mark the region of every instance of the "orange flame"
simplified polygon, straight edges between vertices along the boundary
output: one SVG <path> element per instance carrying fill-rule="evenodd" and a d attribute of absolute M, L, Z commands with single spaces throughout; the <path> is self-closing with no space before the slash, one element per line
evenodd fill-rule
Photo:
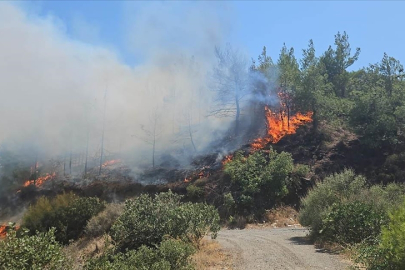
<path fill-rule="evenodd" d="M 111 160 L 107 161 L 102 164 L 102 167 L 110 166 L 120 162 L 122 161 L 118 159 L 116 160 Z"/>
<path fill-rule="evenodd" d="M 231 154 L 226 156 L 225 157 L 222 161 L 222 165 L 224 165 L 231 161 L 232 161 L 233 157 L 233 155 Z"/>
<path fill-rule="evenodd" d="M 312 122 L 312 118 L 313 112 L 309 112 L 305 114 L 298 113 L 289 117 L 286 115 L 285 111 L 280 111 L 280 113 L 273 113 L 266 105 L 265 109 L 265 113 L 267 125 L 267 133 L 265 137 L 256 139 L 254 141 L 251 145 L 253 150 L 258 150 L 264 148 L 269 142 L 275 143 L 279 142 L 285 135 L 292 134 L 296 133 L 297 128 L 305 123 Z"/>
<path fill-rule="evenodd" d="M 7 225 L 0 225 L 0 238 L 5 238 L 7 235 L 7 231 L 10 229 L 17 230 L 21 227 L 20 226 L 16 226 L 12 227 Z"/>
<path fill-rule="evenodd" d="M 7 232 L 7 226 L 5 225 L 0 225 L 0 238 L 4 238 L 6 236 Z"/>
<path fill-rule="evenodd" d="M 31 180 L 27 180 L 23 185 L 23 187 L 26 187 L 32 184 L 34 184 L 34 181 L 35 181 L 35 186 L 39 187 L 40 186 L 43 184 L 44 184 L 44 182 L 53 178 L 57 175 L 56 174 L 55 172 L 51 174 L 47 173 L 45 176 L 37 178 L 36 180 Z"/>

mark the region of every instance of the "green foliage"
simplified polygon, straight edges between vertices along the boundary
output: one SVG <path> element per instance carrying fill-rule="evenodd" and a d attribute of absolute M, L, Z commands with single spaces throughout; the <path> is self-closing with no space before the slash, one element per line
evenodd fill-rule
<path fill-rule="evenodd" d="M 383 228 L 381 236 L 381 246 L 382 250 L 386 251 L 386 257 L 390 263 L 391 269 L 405 269 L 405 200 L 401 207 L 392 211 L 389 216 L 390 220 L 388 225 Z"/>
<path fill-rule="evenodd" d="M 130 249 L 136 249 L 143 245 L 152 246 L 159 244 L 162 240 L 164 235 L 168 235 L 174 238 L 180 238 L 185 241 L 190 242 L 198 242 L 208 231 L 212 231 L 214 238 L 219 228 L 219 216 L 217 210 L 212 206 L 201 203 L 180 203 L 181 196 L 174 194 L 170 191 L 166 193 L 160 193 L 153 198 L 147 195 L 142 195 L 132 200 L 126 200 L 124 211 L 111 228 L 111 236 L 121 250 Z"/>
<path fill-rule="evenodd" d="M 91 218 L 87 223 L 85 230 L 86 235 L 94 237 L 100 236 L 104 234 L 104 233 L 108 233 L 112 225 L 115 221 L 123 212 L 124 205 L 122 204 L 110 203 L 112 204 L 107 204 L 105 209 L 96 215 Z"/>
<path fill-rule="evenodd" d="M 350 170 L 345 170 L 341 173 L 332 175 L 325 178 L 323 182 L 318 183 L 316 187 L 309 191 L 307 196 L 301 200 L 301 209 L 299 217 L 300 223 L 305 226 L 310 226 L 312 235 L 317 235 L 321 229 L 322 225 L 322 215 L 325 215 L 327 210 L 334 204 L 347 200 L 355 195 L 359 194 L 365 187 L 366 182 L 364 177 L 355 175 L 354 171 Z"/>
<path fill-rule="evenodd" d="M 54 233 L 56 232 L 54 228 L 46 232 L 30 236 L 23 231 L 18 238 L 15 231 L 11 231 L 3 241 L 0 241 L 0 269 L 9 270 L 19 270 L 30 269 L 34 270 L 51 269 L 58 269 L 63 270 L 72 268 L 70 262 L 64 254 L 60 245 L 55 239 Z"/>
<path fill-rule="evenodd" d="M 377 237 L 380 233 L 382 225 L 386 224 L 387 216 L 384 211 L 376 209 L 376 207 L 372 204 L 355 201 L 353 202 L 347 202 L 334 204 L 325 214 L 322 219 L 322 224 L 320 230 L 319 236 L 322 240 L 344 244 L 350 244 L 359 243 L 366 240 L 371 241 Z"/>
<path fill-rule="evenodd" d="M 360 52 L 360 48 L 356 48 L 355 54 L 351 57 L 351 48 L 348 35 L 344 31 L 342 35 L 339 31 L 335 36 L 335 43 L 336 48 L 334 49 L 330 46 L 326 52 L 322 56 L 320 60 L 326 69 L 327 77 L 329 82 L 333 84 L 334 91 L 337 97 L 343 98 L 347 96 L 347 87 L 349 80 L 349 73 L 346 68 L 350 67 L 356 60 L 357 62 Z"/>
<path fill-rule="evenodd" d="M 36 231 L 45 232 L 54 226 L 56 229 L 55 236 L 58 242 L 66 244 L 72 239 L 77 239 L 83 231 L 89 219 L 104 209 L 104 203 L 100 202 L 98 198 L 82 198 L 78 197 L 72 193 L 64 193 L 51 200 L 45 197 L 39 198 L 37 202 L 28 209 L 23 218 L 22 226 L 28 228 L 31 232 Z"/>
<path fill-rule="evenodd" d="M 389 215 L 389 223 L 382 228 L 381 235 L 375 238 L 373 243 L 362 243 L 354 247 L 354 261 L 363 264 L 367 269 L 374 270 L 402 270 L 405 266 L 405 199 L 401 206 L 395 208 Z"/>
<path fill-rule="evenodd" d="M 402 169 L 405 168 L 405 153 L 401 153 L 397 154 L 393 154 L 387 157 L 378 174 L 378 181 L 382 183 L 386 183 L 399 182 L 405 179 L 405 171 Z"/>
<path fill-rule="evenodd" d="M 187 196 L 193 199 L 198 199 L 202 197 L 203 197 L 204 193 L 204 187 L 200 187 L 196 185 L 192 184 L 191 184 L 186 187 L 187 192 Z"/>
<path fill-rule="evenodd" d="M 365 185 L 365 179 L 360 176 L 356 176 L 352 170 L 345 170 L 344 172 L 327 177 L 323 182 L 318 184 L 314 189 L 310 190 L 307 196 L 303 199 L 299 219 L 302 225 L 311 227 L 311 234 L 313 238 L 324 241 L 336 242 L 345 245 L 359 243 L 356 247 L 357 259 L 360 262 L 371 265 L 382 265 L 384 260 L 386 248 L 371 248 L 370 245 L 379 241 L 379 237 L 382 227 L 388 223 L 388 212 L 392 209 L 397 208 L 399 203 L 403 201 L 405 197 L 405 186 L 402 184 L 390 184 L 385 187 L 378 185 L 369 187 Z"/>
<path fill-rule="evenodd" d="M 250 212 L 263 210 L 264 208 L 272 206 L 281 200 L 284 196 L 288 194 L 288 188 L 294 185 L 299 178 L 300 174 L 306 171 L 305 167 L 301 166 L 295 170 L 291 154 L 284 152 L 278 153 L 270 148 L 268 162 L 262 152 L 258 151 L 245 158 L 241 152 L 236 152 L 233 160 L 227 163 L 224 168 L 224 172 L 229 175 L 235 188 L 235 192 L 231 195 L 236 204 L 237 211 L 241 212 L 246 211 Z M 226 201 L 230 201 L 230 196 Z"/>
<path fill-rule="evenodd" d="M 120 253 L 114 254 L 113 250 L 106 251 L 101 257 L 90 259 L 87 263 L 85 267 L 86 270 L 97 270 L 101 269 L 106 270 L 116 270 L 114 269 L 129 270 L 135 269 L 142 270 L 174 270 L 181 269 L 179 270 L 193 269 L 191 264 L 190 257 L 195 251 L 192 245 L 178 240 L 168 239 L 161 242 L 161 244 L 156 248 L 148 247 L 144 245 L 137 250 L 132 250 L 126 253 Z"/>
<path fill-rule="evenodd" d="M 350 115 L 350 123 L 358 135 L 360 135 L 364 144 L 371 148 L 377 148 L 393 146 L 399 144 L 404 139 L 402 132 L 405 125 L 404 111 L 405 105 L 405 98 L 403 78 L 404 77 L 402 65 L 395 59 L 385 54 L 380 63 L 375 64 L 364 70 L 354 80 L 359 81 L 350 98 L 355 102 Z"/>

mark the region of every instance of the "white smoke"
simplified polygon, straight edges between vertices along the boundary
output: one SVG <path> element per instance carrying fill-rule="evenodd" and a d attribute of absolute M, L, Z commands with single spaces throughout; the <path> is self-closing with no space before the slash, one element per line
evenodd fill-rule
<path fill-rule="evenodd" d="M 68 37 L 61 23 L 54 18 L 35 16 L 12 4 L 1 2 L 0 10 L 0 142 L 9 146 L 28 145 L 37 149 L 40 155 L 47 156 L 70 152 L 79 153 L 84 152 L 89 132 L 90 153 L 96 155 L 100 148 L 103 123 L 104 99 L 106 94 L 105 135 L 104 147 L 108 153 L 125 152 L 140 156 L 151 147 L 143 140 L 146 134 L 140 128 L 150 129 L 154 118 L 158 117 L 157 151 L 162 152 L 175 146 L 190 148 L 190 140 L 182 137 L 182 131 L 191 128 L 197 150 L 203 149 L 211 140 L 215 130 L 224 130 L 229 124 L 229 119 L 206 118 L 213 92 L 207 88 L 207 75 L 214 61 L 214 46 L 220 44 L 224 35 L 220 19 L 204 5 L 185 5 L 181 11 L 177 10 L 177 4 L 153 3 L 139 10 L 134 20 L 128 20 L 128 40 L 136 55 L 143 55 L 142 64 L 132 67 L 122 63 L 114 52 L 108 48 L 78 41 Z M 202 8 L 206 11 L 203 17 L 198 14 Z"/>

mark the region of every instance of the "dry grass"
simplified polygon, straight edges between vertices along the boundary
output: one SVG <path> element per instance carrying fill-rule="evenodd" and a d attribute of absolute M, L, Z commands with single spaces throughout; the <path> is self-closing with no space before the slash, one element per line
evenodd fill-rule
<path fill-rule="evenodd" d="M 223 250 L 218 242 L 214 240 L 203 239 L 200 244 L 200 248 L 197 253 L 192 256 L 192 260 L 193 260 L 195 264 L 195 268 L 198 270 L 204 270 L 208 269 L 211 270 L 228 269 L 232 269 L 232 255 Z"/>
<path fill-rule="evenodd" d="M 73 263 L 73 270 L 77 270 L 82 269 L 86 258 L 98 256 L 102 253 L 105 246 L 105 235 L 94 238 L 85 237 L 73 242 L 69 246 L 64 247 L 64 251 L 67 256 L 72 259 Z"/>
<path fill-rule="evenodd" d="M 263 223 L 253 224 L 249 224 L 246 228 L 268 227 L 278 228 L 283 227 L 299 227 L 301 226 L 298 221 L 298 212 L 293 208 L 289 206 L 279 206 L 279 207 L 269 210 L 266 211 L 265 220 Z"/>

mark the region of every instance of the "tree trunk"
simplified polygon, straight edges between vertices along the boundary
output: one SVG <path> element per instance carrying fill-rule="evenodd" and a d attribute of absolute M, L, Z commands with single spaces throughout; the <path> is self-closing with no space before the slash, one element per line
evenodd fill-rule
<path fill-rule="evenodd" d="M 238 136 L 239 132 L 239 128 L 240 114 L 240 108 L 239 99 L 238 95 L 236 95 L 235 100 L 236 105 L 236 109 L 235 126 L 235 136 Z"/>
<path fill-rule="evenodd" d="M 155 143 L 156 139 L 154 138 L 153 142 L 152 157 L 152 168 L 155 168 Z"/>
<path fill-rule="evenodd" d="M 69 167 L 69 173 L 71 176 L 72 172 L 72 151 L 70 151 Z"/>
<path fill-rule="evenodd" d="M 102 131 L 101 146 L 100 160 L 99 171 L 99 176 L 101 173 L 102 165 L 103 161 L 103 157 L 104 143 L 105 125 L 106 106 L 106 102 L 107 88 L 106 89 L 104 97 L 104 104 L 103 121 L 103 127 Z"/>
<path fill-rule="evenodd" d="M 85 159 L 84 174 L 85 176 L 87 173 L 88 160 L 88 156 L 89 140 L 89 130 L 88 128 L 87 137 L 86 146 Z"/>

